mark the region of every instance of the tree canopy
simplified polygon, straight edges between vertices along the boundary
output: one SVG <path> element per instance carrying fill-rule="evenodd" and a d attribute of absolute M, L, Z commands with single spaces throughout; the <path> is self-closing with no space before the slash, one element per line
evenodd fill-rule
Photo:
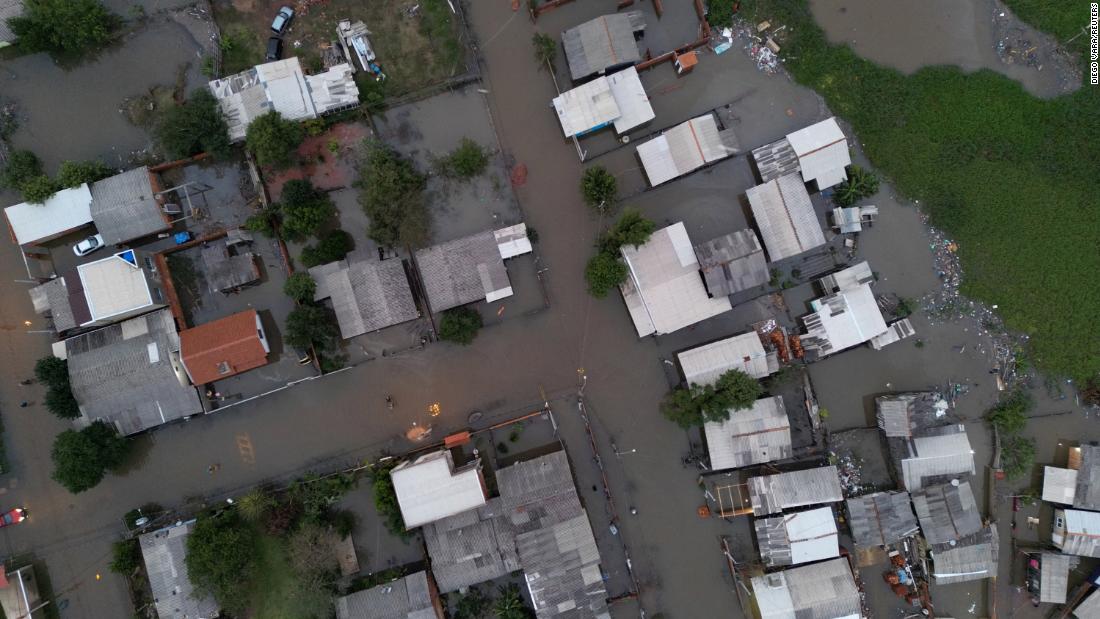
<path fill-rule="evenodd" d="M 290 275 L 284 283 L 284 293 L 291 298 L 299 302 L 309 302 L 313 300 L 316 289 L 316 283 L 308 272 L 297 272 Z"/>
<path fill-rule="evenodd" d="M 341 260 L 354 249 L 354 241 L 351 235 L 342 229 L 335 229 L 324 234 L 316 244 L 307 246 L 301 252 L 300 260 L 306 268 Z"/>
<path fill-rule="evenodd" d="M 15 150 L 9 156 L 6 164 L 0 171 L 0 187 L 16 190 L 22 190 L 23 185 L 29 180 L 42 175 L 43 171 L 41 161 L 33 152 L 26 150 Z"/>
<path fill-rule="evenodd" d="M 464 137 L 458 146 L 445 157 L 437 162 L 440 172 L 446 176 L 461 179 L 470 179 L 483 173 L 488 166 L 489 156 L 487 149 L 471 139 Z"/>
<path fill-rule="evenodd" d="M 74 188 L 86 183 L 91 183 L 114 175 L 114 170 L 99 161 L 89 160 L 91 161 L 65 161 L 61 163 L 57 175 L 57 183 L 63 188 Z"/>
<path fill-rule="evenodd" d="M 1012 393 L 1005 399 L 989 410 L 986 415 L 987 420 L 1000 432 L 1008 434 L 1015 434 L 1023 430 L 1027 421 L 1027 413 L 1032 405 L 1032 399 L 1025 391 L 1017 390 Z"/>
<path fill-rule="evenodd" d="M 483 324 L 482 315 L 471 307 L 456 307 L 443 312 L 439 328 L 439 335 L 441 339 L 465 345 L 472 343 Z"/>
<path fill-rule="evenodd" d="M 601 252 L 589 259 L 585 272 L 585 276 L 589 293 L 598 298 L 602 298 L 621 284 L 626 281 L 628 274 L 627 266 L 616 253 Z"/>
<path fill-rule="evenodd" d="M 103 478 L 107 470 L 116 467 L 122 463 L 128 452 L 129 445 L 126 439 L 117 435 L 114 428 L 101 421 L 97 421 L 80 430 L 67 430 L 58 435 L 54 443 L 51 454 L 54 465 L 53 479 L 74 493 L 80 493 L 97 485 Z"/>
<path fill-rule="evenodd" d="M 8 19 L 8 23 L 21 48 L 33 52 L 48 52 L 56 56 L 69 57 L 101 47 L 111 40 L 113 32 L 120 20 L 106 9 L 98 0 L 25 0 L 23 15 Z"/>
<path fill-rule="evenodd" d="M 20 189 L 26 202 L 37 204 L 43 204 L 57 193 L 58 187 L 57 183 L 47 175 L 43 174 L 30 178 L 23 182 Z"/>
<path fill-rule="evenodd" d="M 426 179 L 415 167 L 411 161 L 403 157 L 387 145 L 377 140 L 368 140 L 364 146 L 364 160 L 360 170 L 360 202 L 370 221 L 368 233 L 373 240 L 386 247 L 405 245 L 416 247 L 428 242 L 430 221 L 423 197 Z"/>
<path fill-rule="evenodd" d="M 551 66 L 557 54 L 557 42 L 555 38 L 543 33 L 536 32 L 532 37 L 532 42 L 535 58 L 541 69 Z"/>
<path fill-rule="evenodd" d="M 59 417 L 69 419 L 78 417 L 80 413 L 78 404 L 72 393 L 66 360 L 50 355 L 39 359 L 36 363 L 34 371 L 36 377 L 47 389 L 44 403 L 47 410 Z"/>
<path fill-rule="evenodd" d="M 279 206 L 282 222 L 282 232 L 285 239 L 300 240 L 316 233 L 320 227 L 335 217 L 336 211 L 331 199 L 327 194 L 317 190 L 308 180 L 294 179 L 286 182 L 283 189 Z"/>
<path fill-rule="evenodd" d="M 605 246 L 613 247 L 615 251 L 626 245 L 639 246 L 647 242 L 652 234 L 656 229 L 656 224 L 645 217 L 637 209 L 625 209 L 618 220 L 611 228 L 605 236 L 603 242 Z"/>
<path fill-rule="evenodd" d="M 686 429 L 710 421 L 724 421 L 729 419 L 732 411 L 750 408 L 763 392 L 758 380 L 738 370 L 729 370 L 720 376 L 713 385 L 702 385 L 692 384 L 689 388 L 678 387 L 669 393 L 661 404 L 661 410 L 665 417 Z"/>
<path fill-rule="evenodd" d="M 154 131 L 157 141 L 170 157 L 183 158 L 206 152 L 216 157 L 224 157 L 230 152 L 228 126 L 215 97 L 204 87 L 192 92 L 190 97 L 184 104 L 166 109 Z"/>
<path fill-rule="evenodd" d="M 324 309 L 318 306 L 310 304 L 304 304 L 291 311 L 286 320 L 285 339 L 292 346 L 299 348 L 306 349 L 313 345 L 322 350 L 327 350 L 333 348 L 338 340 L 339 334 L 338 330 L 332 319 Z"/>
<path fill-rule="evenodd" d="M 190 581 L 198 591 L 213 596 L 223 610 L 237 615 L 246 609 L 249 603 L 254 573 L 257 542 L 253 531 L 234 511 L 230 510 L 215 516 L 200 517 L 186 542 L 187 548 L 185 561 Z"/>
<path fill-rule="evenodd" d="M 588 205 L 600 211 L 606 211 L 611 207 L 616 198 L 617 192 L 617 179 L 602 166 L 597 165 L 587 168 L 583 173 L 580 187 L 583 198 Z"/>
<path fill-rule="evenodd" d="M 293 161 L 296 150 L 304 136 L 303 127 L 297 122 L 283 117 L 278 111 L 272 110 L 254 119 L 248 126 L 246 133 L 246 145 L 261 165 L 269 165 L 277 167 L 285 167 Z"/>

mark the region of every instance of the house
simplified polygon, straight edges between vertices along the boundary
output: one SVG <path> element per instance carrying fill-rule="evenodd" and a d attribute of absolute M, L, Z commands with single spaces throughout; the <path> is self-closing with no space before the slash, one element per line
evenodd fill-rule
<path fill-rule="evenodd" d="M 168 230 L 171 226 L 171 220 L 164 210 L 155 175 L 147 166 L 142 166 L 92 183 L 90 188 L 92 199 L 90 207 L 92 219 L 107 245 L 117 245 L 156 234 Z"/>
<path fill-rule="evenodd" d="M 964 426 L 960 424 L 947 426 L 928 431 L 927 435 L 915 437 L 904 442 L 897 452 L 891 451 L 898 460 L 895 465 L 900 474 L 901 485 L 912 493 L 928 485 L 945 481 L 967 474 L 973 475 L 975 471 L 973 453 Z"/>
<path fill-rule="evenodd" d="M 146 568 L 149 584 L 159 619 L 213 619 L 219 616 L 219 607 L 212 597 L 198 593 L 190 581 L 185 561 L 187 552 L 187 538 L 195 527 L 194 519 L 139 536 L 139 543 Z"/>
<path fill-rule="evenodd" d="M 354 258 L 354 254 L 347 259 L 310 268 L 309 273 L 316 283 L 314 301 L 330 300 L 335 313 L 342 338 L 347 339 L 369 332 L 416 319 L 420 314 L 415 304 L 403 260 L 373 260 Z"/>
<path fill-rule="evenodd" d="M 248 125 L 256 118 L 271 111 L 277 111 L 285 118 L 293 120 L 306 120 L 358 105 L 358 88 L 354 81 L 352 67 L 346 63 L 339 64 L 318 75 L 307 76 L 303 73 L 297 56 L 262 64 L 234 75 L 211 81 L 208 86 L 216 98 L 229 126 L 229 136 L 232 141 L 239 141 L 245 138 Z"/>
<path fill-rule="evenodd" d="M 930 551 L 932 562 L 931 574 L 936 584 L 941 585 L 996 577 L 997 573 L 999 542 L 995 523 L 991 524 L 976 533 L 951 544 L 934 545 Z"/>
<path fill-rule="evenodd" d="M 765 183 L 775 178 L 798 171 L 805 183 L 815 182 L 819 191 L 823 190 L 847 180 L 846 167 L 851 164 L 847 141 L 835 118 L 831 117 L 792 133 L 782 139 L 754 150 L 753 155 L 762 179 Z"/>
<path fill-rule="evenodd" d="M 740 145 L 732 129 L 721 128 L 714 114 L 708 113 L 679 124 L 637 147 L 636 151 L 651 186 L 655 187 L 670 180 L 683 176 L 704 166 L 740 152 Z"/>
<path fill-rule="evenodd" d="M 1067 469 L 1049 466 L 1045 466 L 1042 494 L 1042 500 L 1063 505 L 1074 505 L 1075 495 L 1077 483 L 1078 471 L 1071 469 Z"/>
<path fill-rule="evenodd" d="M 860 619 L 862 615 L 861 593 L 857 587 L 848 561 L 844 558 L 836 558 L 831 560 L 753 577 L 751 581 L 752 591 L 762 619 Z"/>
<path fill-rule="evenodd" d="M 839 547 L 836 522 L 831 507 L 822 507 L 806 511 L 782 514 L 772 517 L 755 519 L 754 526 L 761 557 L 765 566 L 769 568 L 814 562 L 839 556 Z"/>
<path fill-rule="evenodd" d="M 232 293 L 259 282 L 261 278 L 259 263 L 256 256 L 250 249 L 253 238 L 249 232 L 239 229 L 229 231 L 225 237 L 204 243 L 200 248 L 200 258 L 203 264 L 203 274 L 211 293 Z"/>
<path fill-rule="evenodd" d="M 608 619 L 607 594 L 599 564 L 599 553 L 587 514 L 580 502 L 565 451 L 557 451 L 550 454 L 502 468 L 496 472 L 499 494 L 481 506 L 428 524 L 423 530 L 432 570 L 441 592 L 453 592 L 521 569 L 537 616 L 541 619 L 558 617 Z"/>
<path fill-rule="evenodd" d="M 92 201 L 91 191 L 87 183 L 74 188 L 61 189 L 43 203 L 39 204 L 26 202 L 5 208 L 4 212 L 12 238 L 19 245 L 28 245 L 39 244 L 66 235 L 92 223 L 91 205 Z M 0 0 L 1 8 L 6 0 Z M 0 18 L 0 30 L 4 23 Z"/>
<path fill-rule="evenodd" d="M 640 246 L 623 246 L 620 251 L 629 271 L 629 279 L 620 286 L 626 304 L 639 336 L 671 333 L 733 308 L 728 297 L 712 298 L 708 296 L 698 270 L 698 264 L 687 232 L 682 221 L 654 232 L 646 243 Z"/>
<path fill-rule="evenodd" d="M 1073 615 L 1079 619 L 1100 619 L 1100 589 L 1093 589 L 1084 600 L 1073 609 Z"/>
<path fill-rule="evenodd" d="M 641 11 L 629 11 L 631 12 L 603 15 L 562 32 L 563 46 L 573 81 L 580 81 L 594 74 L 600 74 L 639 62 L 642 57 L 635 39 L 635 33 L 645 29 L 644 17 Z"/>
<path fill-rule="evenodd" d="M 451 452 L 445 449 L 428 453 L 413 460 L 402 462 L 391 471 L 391 476 L 397 498 L 406 527 L 410 530 L 423 525 L 479 507 L 487 502 L 487 492 L 481 468 L 480 459 L 476 458 L 460 467 L 455 466 Z"/>
<path fill-rule="evenodd" d="M 10 572 L 0 569 L 0 609 L 5 617 L 20 618 L 32 618 L 34 612 L 44 606 L 41 599 L 33 565 L 26 565 Z"/>
<path fill-rule="evenodd" d="M 876 350 L 880 350 L 888 345 L 909 337 L 915 334 L 915 330 L 911 323 L 910 319 L 907 317 L 889 324 L 886 331 L 870 339 L 869 343 L 872 349 Z"/>
<path fill-rule="evenodd" d="M 628 68 L 608 76 L 601 77 L 560 94 L 551 101 L 557 114 L 566 138 L 579 137 L 613 124 L 617 134 L 623 134 L 652 120 L 655 114 L 635 68 Z"/>
<path fill-rule="evenodd" d="M 415 251 L 415 259 L 431 311 L 437 312 L 479 301 L 493 302 L 511 296 L 513 292 L 500 249 L 493 231 L 485 231 Z"/>
<path fill-rule="evenodd" d="M 887 326 L 869 284 L 864 284 L 856 288 L 839 292 L 811 301 L 811 308 L 815 311 L 801 318 L 806 332 L 802 339 L 802 347 L 813 356 L 821 358 L 866 342 L 887 331 Z"/>
<path fill-rule="evenodd" d="M 259 315 L 253 308 L 182 331 L 179 335 L 182 363 L 193 385 L 204 385 L 267 365 L 270 348 Z"/>
<path fill-rule="evenodd" d="M 1055 509 L 1052 531 L 1052 544 L 1066 554 L 1093 557 L 1100 557 L 1100 513 L 1089 511 L 1073 509 Z"/>
<path fill-rule="evenodd" d="M 708 421 L 703 426 L 712 470 L 723 470 L 782 460 L 792 457 L 793 451 L 790 425 L 781 395 L 756 400 L 750 409 L 730 411 L 730 418 L 722 422 Z"/>
<path fill-rule="evenodd" d="M 1040 556 L 1040 586 L 1039 591 L 1041 603 L 1065 604 L 1067 600 L 1069 570 L 1077 567 L 1079 560 L 1073 556 L 1050 552 L 1042 552 Z"/>
<path fill-rule="evenodd" d="M 24 8 L 24 0 L 0 0 L 0 49 L 7 47 L 13 44 L 17 38 L 8 24 L 8 20 L 22 15 Z"/>
<path fill-rule="evenodd" d="M 728 296 L 766 284 L 771 278 L 760 242 L 755 233 L 750 228 L 719 237 L 695 246 L 694 250 L 700 266 L 708 293 L 712 297 Z"/>
<path fill-rule="evenodd" d="M 1100 510 L 1100 446 L 1091 444 L 1079 445 L 1080 459 L 1077 475 L 1073 506 L 1078 508 L 1092 510 Z"/>
<path fill-rule="evenodd" d="M 836 465 L 749 478 L 748 485 L 753 514 L 757 516 L 769 515 L 793 508 L 838 502 L 844 499 Z"/>
<path fill-rule="evenodd" d="M 335 603 L 337 619 L 444 619 L 443 605 L 438 590 L 430 574 L 425 571 L 419 571 L 387 583 L 353 593 L 336 599 Z"/>
<path fill-rule="evenodd" d="M 848 520 L 856 546 L 862 548 L 867 548 L 892 544 L 916 534 L 920 529 L 911 504 L 909 493 L 902 491 L 880 492 L 847 499 Z"/>
<path fill-rule="evenodd" d="M 761 380 L 780 369 L 777 351 L 766 351 L 758 334 L 753 331 L 727 338 L 678 353 L 677 357 L 687 385 L 711 385 L 721 376 L 731 370 L 737 370 Z"/>
<path fill-rule="evenodd" d="M 875 404 L 878 426 L 886 437 L 910 438 L 921 433 L 925 429 L 945 424 L 945 416 L 949 405 L 940 394 L 933 392 L 906 392 L 875 397 Z"/>
<path fill-rule="evenodd" d="M 180 341 L 170 309 L 162 309 L 64 340 L 72 391 L 85 422 L 102 420 L 113 425 L 123 435 L 130 435 L 172 421 L 204 412 L 197 390 L 189 384 L 187 375 L 180 361 Z"/>
<path fill-rule="evenodd" d="M 861 261 L 824 276 L 814 281 L 814 285 L 823 295 L 827 295 L 843 291 L 856 289 L 866 284 L 873 284 L 876 280 L 875 275 L 867 261 Z"/>
<path fill-rule="evenodd" d="M 826 241 L 809 195 L 801 178 L 794 174 L 789 174 L 749 189 L 746 193 L 752 213 L 769 258 L 773 262 L 801 254 L 824 245 Z"/>
<path fill-rule="evenodd" d="M 871 205 L 865 205 L 856 207 L 838 207 L 833 209 L 832 214 L 834 226 L 841 234 L 848 234 L 860 232 L 864 226 L 873 224 L 878 214 L 878 207 Z"/>
<path fill-rule="evenodd" d="M 912 493 L 912 501 L 925 539 L 931 544 L 945 544 L 954 542 L 978 532 L 982 527 L 980 511 L 975 501 L 969 481 L 960 481 L 956 480 L 951 483 L 927 487 Z"/>

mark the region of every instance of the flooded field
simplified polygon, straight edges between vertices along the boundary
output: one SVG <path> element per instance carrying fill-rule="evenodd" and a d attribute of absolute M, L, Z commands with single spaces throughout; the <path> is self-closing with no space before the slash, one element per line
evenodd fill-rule
<path fill-rule="evenodd" d="M 1057 52 L 1053 38 L 1021 23 L 1002 5 L 994 0 L 976 0 L 969 2 L 954 0 L 929 0 L 925 2 L 905 2 L 898 0 L 811 0 L 812 13 L 831 41 L 850 45 L 854 51 L 875 62 L 896 68 L 905 73 L 912 73 L 925 66 L 938 65 L 955 65 L 967 71 L 990 69 L 1019 82 L 1028 92 L 1040 97 L 1053 97 L 1076 89 L 1080 84 L 1080 78 Z"/>

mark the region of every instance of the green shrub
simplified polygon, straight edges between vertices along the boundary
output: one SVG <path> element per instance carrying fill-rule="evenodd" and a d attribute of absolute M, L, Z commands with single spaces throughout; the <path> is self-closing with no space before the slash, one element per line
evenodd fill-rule
<path fill-rule="evenodd" d="M 536 61 L 540 69 L 552 66 L 557 54 L 558 45 L 555 38 L 543 33 L 536 32 L 532 38 L 532 44 Z"/>
<path fill-rule="evenodd" d="M 124 576 L 130 576 L 142 563 L 142 557 L 139 544 L 137 539 L 126 539 L 114 542 L 112 549 L 112 560 L 109 566 L 111 571 Z"/>
<path fill-rule="evenodd" d="M 847 169 L 848 179 L 837 186 L 834 196 L 834 200 L 840 207 L 849 207 L 859 200 L 874 195 L 879 189 L 879 180 L 874 173 L 853 163 Z"/>
<path fill-rule="evenodd" d="M 1009 478 L 1017 478 L 1029 473 L 1034 462 L 1035 452 L 1035 440 L 1018 436 L 1010 436 L 1002 441 L 1001 448 L 1001 461 L 1002 469 Z"/>
<path fill-rule="evenodd" d="M 439 337 L 444 340 L 468 346 L 476 337 L 480 329 L 484 324 L 480 313 L 474 309 L 464 306 L 450 309 L 443 312 L 439 327 Z"/>
<path fill-rule="evenodd" d="M 489 160 L 489 151 L 469 138 L 463 137 L 458 146 L 445 157 L 439 161 L 439 167 L 442 174 L 454 178 L 466 180 L 482 174 L 487 167 Z"/>
<path fill-rule="evenodd" d="M 308 268 L 344 259 L 354 248 L 354 241 L 350 234 L 343 230 L 337 229 L 324 234 L 316 245 L 310 245 L 302 249 L 300 260 L 304 266 Z"/>
<path fill-rule="evenodd" d="M 268 237 L 275 237 L 276 233 L 275 231 L 280 219 L 278 211 L 278 205 L 262 209 L 258 212 L 248 217 L 244 224 L 244 228 L 250 231 L 260 233 Z"/>
<path fill-rule="evenodd" d="M 306 302 L 313 301 L 316 290 L 316 283 L 308 272 L 297 272 L 290 275 L 284 283 L 284 294 L 298 302 Z"/>
<path fill-rule="evenodd" d="M 117 467 L 125 460 L 130 445 L 126 439 L 117 435 L 114 428 L 101 421 L 97 421 L 79 431 L 66 430 L 56 437 L 51 454 L 54 466 L 53 479 L 73 493 L 80 493 L 97 485 L 103 478 L 107 470 Z"/>
<path fill-rule="evenodd" d="M 357 184 L 360 190 L 360 202 L 370 222 L 368 236 L 384 247 L 409 246 L 420 246 L 428 241 L 430 220 L 422 197 L 427 178 L 417 170 L 411 161 L 403 157 L 383 142 L 376 140 L 367 140 L 364 145 L 364 161 L 360 169 L 360 179 Z"/>
<path fill-rule="evenodd" d="M 285 182 L 278 208 L 281 218 L 281 232 L 285 239 L 292 240 L 300 240 L 317 233 L 320 228 L 335 217 L 336 209 L 329 195 L 319 191 L 307 180 L 294 179 Z"/>
<path fill-rule="evenodd" d="M 311 345 L 316 347 L 319 351 L 333 350 L 339 340 L 339 333 L 338 329 L 329 313 L 319 306 L 308 304 L 304 304 L 291 311 L 287 318 L 284 337 L 285 341 L 295 348 L 308 349 Z"/>
<path fill-rule="evenodd" d="M 205 152 L 220 158 L 227 157 L 231 148 L 228 132 L 228 126 L 216 99 L 207 88 L 199 88 L 192 92 L 186 103 L 166 108 L 154 130 L 154 134 L 161 148 L 172 158 L 185 158 Z"/>
<path fill-rule="evenodd" d="M 110 167 L 98 161 L 65 161 L 60 164 L 57 176 L 57 183 L 63 188 L 74 188 L 86 183 L 91 183 L 111 176 L 115 173 Z"/>
<path fill-rule="evenodd" d="M 57 183 L 47 175 L 39 175 L 26 180 L 20 188 L 24 198 L 27 202 L 37 204 L 43 204 L 57 193 L 58 187 Z"/>
<path fill-rule="evenodd" d="M 708 0 L 707 5 L 707 20 L 710 25 L 719 28 L 731 26 L 736 2 L 735 0 Z"/>
<path fill-rule="evenodd" d="M 598 165 L 587 168 L 582 175 L 581 184 L 581 192 L 586 204 L 600 211 L 606 211 L 613 205 L 617 194 L 617 179 L 603 167 Z"/>
<path fill-rule="evenodd" d="M 47 52 L 57 57 L 69 58 L 102 47 L 110 41 L 116 28 L 120 22 L 119 18 L 111 13 L 97 0 L 35 0 L 25 2 L 22 15 L 10 18 L 7 23 L 18 39 L 19 48 L 31 52 Z"/>
<path fill-rule="evenodd" d="M 5 165 L 0 171 L 0 187 L 15 190 L 20 190 L 24 183 L 43 174 L 43 170 L 41 162 L 33 152 L 26 150 L 17 150 L 10 154 Z"/>
<path fill-rule="evenodd" d="M 1025 391 L 1016 390 L 986 413 L 986 419 L 1000 432 L 1006 434 L 1015 434 L 1023 430 L 1027 422 L 1027 413 L 1032 405 L 1032 399 Z"/>
<path fill-rule="evenodd" d="M 585 272 L 585 276 L 588 292 L 598 298 L 602 298 L 627 280 L 628 276 L 628 267 L 618 255 L 608 252 L 600 252 L 589 260 Z"/>
<path fill-rule="evenodd" d="M 303 140 L 304 134 L 302 126 L 296 121 L 284 118 L 278 111 L 272 110 L 256 118 L 250 122 L 246 131 L 246 144 L 260 165 L 282 168 L 288 166 L 294 159 L 296 150 Z"/>

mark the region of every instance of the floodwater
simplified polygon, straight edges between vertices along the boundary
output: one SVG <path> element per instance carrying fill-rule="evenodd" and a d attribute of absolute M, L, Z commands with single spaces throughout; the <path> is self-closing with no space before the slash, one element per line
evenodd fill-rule
<path fill-rule="evenodd" d="M 831 42 L 849 44 L 856 53 L 877 63 L 892 67 L 908 74 L 926 66 L 955 65 L 966 71 L 989 69 L 1019 82 L 1028 92 L 1040 97 L 1053 97 L 1080 87 L 1080 77 L 1065 69 L 1064 64 L 1054 53 L 1051 37 L 1034 30 L 1015 19 L 1008 10 L 994 0 L 928 0 L 921 2 L 897 0 L 810 0 L 813 14 Z M 1007 36 L 1011 43 L 1028 42 L 1027 48 L 1036 46 L 1034 64 L 1003 62 L 997 52 L 997 42 Z"/>

